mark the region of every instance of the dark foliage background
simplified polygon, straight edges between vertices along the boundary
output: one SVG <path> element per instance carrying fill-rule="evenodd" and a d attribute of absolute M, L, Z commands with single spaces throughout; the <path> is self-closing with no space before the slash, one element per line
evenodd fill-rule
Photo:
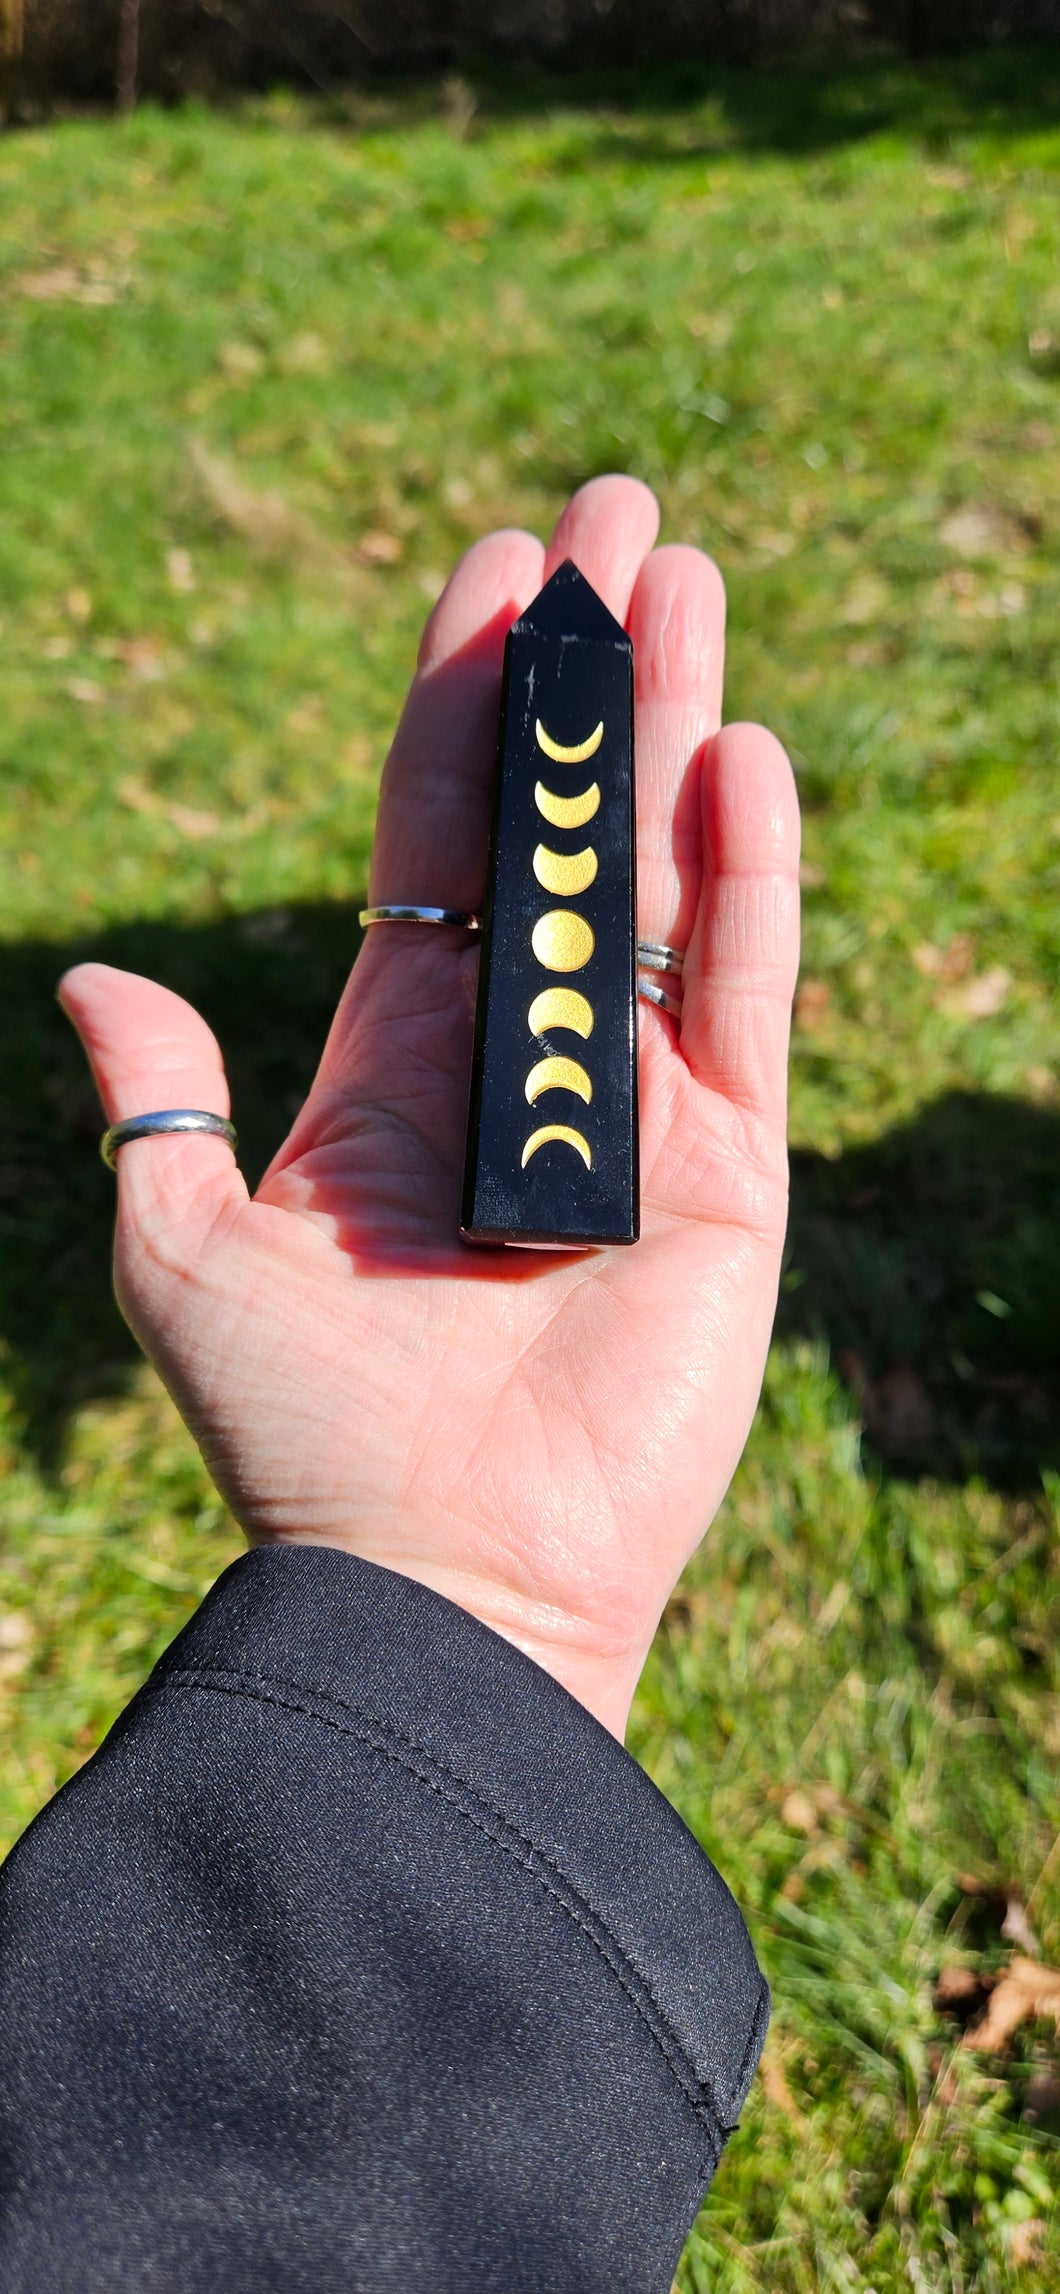
<path fill-rule="evenodd" d="M 123 39 L 136 45 L 138 91 L 165 99 L 281 80 L 326 88 L 382 72 L 450 68 L 491 58 L 572 64 L 684 59 L 745 63 L 792 48 L 881 46 L 915 56 L 993 41 L 1054 37 L 1060 32 L 1060 0 L 656 0 L 647 8 L 642 0 L 0 0 L 0 49 L 21 47 L 21 93 L 28 102 L 107 99 L 119 78 Z"/>

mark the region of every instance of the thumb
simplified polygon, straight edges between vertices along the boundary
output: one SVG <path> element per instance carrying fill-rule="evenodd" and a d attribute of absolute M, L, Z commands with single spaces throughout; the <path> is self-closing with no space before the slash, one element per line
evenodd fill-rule
<path fill-rule="evenodd" d="M 229 1096 L 219 1046 L 203 1018 L 177 994 L 147 979 L 97 962 L 72 968 L 59 983 L 58 1000 L 76 1029 L 89 1059 L 108 1125 L 129 1117 L 172 1108 L 194 1108 L 228 1116 Z M 246 1188 L 226 1141 L 210 1134 L 154 1135 L 125 1144 L 118 1153 L 118 1265 L 126 1277 L 140 1245 L 158 1263 L 187 1266 L 220 1214 L 246 1200 Z"/>

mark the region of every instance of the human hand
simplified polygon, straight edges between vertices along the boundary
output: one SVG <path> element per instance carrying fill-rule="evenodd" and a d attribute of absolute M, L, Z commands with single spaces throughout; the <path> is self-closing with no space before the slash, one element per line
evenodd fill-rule
<path fill-rule="evenodd" d="M 367 933 L 304 1107 L 253 1200 L 222 1141 L 206 1135 L 150 1138 L 119 1153 L 115 1273 L 120 1305 L 175 1398 L 247 1538 L 333 1544 L 427 1583 L 521 1646 L 618 1735 L 664 1601 L 724 1495 L 754 1413 L 773 1316 L 786 1213 L 785 1058 L 798 947 L 798 813 L 790 766 L 767 731 L 720 724 L 725 596 L 713 563 L 688 547 L 653 548 L 659 514 L 646 487 L 606 477 L 573 497 L 548 548 L 521 531 L 498 532 L 469 550 L 428 621 L 415 678 L 383 777 L 369 897 L 477 909 L 482 899 L 505 631 L 558 564 L 570 555 L 634 638 L 636 671 L 639 935 L 687 949 L 682 1020 L 639 1004 L 642 1238 L 635 1248 L 576 1254 L 468 1248 L 457 1237 L 478 950 L 455 932 L 392 925 Z M 60 998 L 84 1042 L 109 1121 L 170 1105 L 229 1110 L 220 1052 L 202 1018 L 162 985 L 90 963 L 65 975 Z"/>

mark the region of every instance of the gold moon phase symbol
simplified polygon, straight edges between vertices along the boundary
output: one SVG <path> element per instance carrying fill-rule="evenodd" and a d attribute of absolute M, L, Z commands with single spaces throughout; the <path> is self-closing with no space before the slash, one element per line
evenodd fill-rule
<path fill-rule="evenodd" d="M 592 1097 L 591 1078 L 577 1060 L 551 1055 L 543 1059 L 532 1068 L 525 1081 L 525 1097 L 531 1105 L 544 1093 L 553 1089 L 564 1089 L 574 1092 L 588 1104 Z"/>
<path fill-rule="evenodd" d="M 563 764 L 572 764 L 584 762 L 595 754 L 603 738 L 604 724 L 602 719 L 591 734 L 581 742 L 571 745 L 561 745 L 551 738 L 539 718 L 535 725 L 535 734 L 538 745 L 545 754 L 554 761 Z"/>
<path fill-rule="evenodd" d="M 561 854 L 540 843 L 533 854 L 533 867 L 536 878 L 546 891 L 559 896 L 575 896 L 585 891 L 593 882 L 597 874 L 598 863 L 595 851 L 590 845 L 571 855 Z"/>
<path fill-rule="evenodd" d="M 561 797 L 538 781 L 535 787 L 535 801 L 540 814 L 553 826 L 566 829 L 580 828 L 593 818 L 599 807 L 601 796 L 599 784 L 595 782 L 581 794 L 570 797 Z"/>
<path fill-rule="evenodd" d="M 553 910 L 540 917 L 534 926 L 531 938 L 534 955 L 546 969 L 563 973 L 580 970 L 591 958 L 595 945 L 595 938 L 589 923 L 572 911 Z"/>
<path fill-rule="evenodd" d="M 523 1169 L 540 1147 L 551 1141 L 563 1142 L 573 1147 L 582 1158 L 588 1170 L 592 1167 L 591 1148 L 582 1134 L 574 1128 L 560 1124 L 542 1126 L 532 1134 L 526 1143 L 522 1152 L 521 1164 Z"/>
<path fill-rule="evenodd" d="M 569 1029 L 585 1039 L 591 1034 L 594 1024 L 594 1014 L 588 999 L 570 988 L 550 988 L 540 992 L 534 999 L 528 1012 L 528 1025 L 531 1033 L 540 1036 L 555 1028 Z"/>

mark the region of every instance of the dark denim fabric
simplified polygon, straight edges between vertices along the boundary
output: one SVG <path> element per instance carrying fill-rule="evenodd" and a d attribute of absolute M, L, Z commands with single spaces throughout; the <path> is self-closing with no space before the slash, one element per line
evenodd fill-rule
<path fill-rule="evenodd" d="M 667 2294 L 677 2257 L 760 2052 L 768 2003 L 745 1928 L 727 1889 L 673 1811 L 622 1748 L 550 1677 L 464 1612 L 410 1581 L 325 1548 L 255 1551 L 228 1570 L 94 1758 L 33 1824 L 0 1875 L 0 2285 L 6 2294 L 338 2294 Z"/>

